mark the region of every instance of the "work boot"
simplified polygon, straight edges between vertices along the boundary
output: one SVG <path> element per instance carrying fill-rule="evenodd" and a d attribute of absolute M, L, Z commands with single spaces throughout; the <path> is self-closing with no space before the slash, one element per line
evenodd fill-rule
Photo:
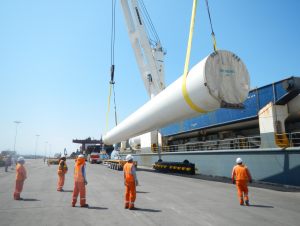
<path fill-rule="evenodd" d="M 244 201 L 242 197 L 240 200 L 240 204 L 241 206 L 244 205 Z"/>
<path fill-rule="evenodd" d="M 135 210 L 135 209 L 134 205 L 131 205 L 131 207 L 130 205 L 128 209 L 131 210 Z"/>
<path fill-rule="evenodd" d="M 72 207 L 75 207 L 75 204 L 72 204 Z"/>
<path fill-rule="evenodd" d="M 245 202 L 246 206 L 249 206 L 249 200 L 246 200 Z"/>
<path fill-rule="evenodd" d="M 90 206 L 87 204 L 85 204 L 80 207 L 84 208 L 88 208 Z"/>
<path fill-rule="evenodd" d="M 125 204 L 124 209 L 128 209 L 129 207 L 130 206 L 126 205 Z"/>

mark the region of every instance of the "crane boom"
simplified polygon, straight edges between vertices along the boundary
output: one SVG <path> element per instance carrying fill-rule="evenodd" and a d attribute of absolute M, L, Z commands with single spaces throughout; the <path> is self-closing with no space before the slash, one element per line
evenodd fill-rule
<path fill-rule="evenodd" d="M 121 3 L 124 14 L 129 36 L 132 47 L 134 51 L 135 57 L 146 89 L 148 94 L 151 98 L 155 96 L 159 93 L 165 88 L 164 73 L 164 56 L 165 54 L 161 45 L 160 40 L 153 45 L 152 46 L 150 37 L 147 35 L 146 28 L 139 4 L 137 0 L 121 0 Z"/>

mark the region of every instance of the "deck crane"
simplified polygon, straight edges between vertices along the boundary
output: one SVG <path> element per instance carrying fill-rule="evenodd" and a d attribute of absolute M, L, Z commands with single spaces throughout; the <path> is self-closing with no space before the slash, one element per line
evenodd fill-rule
<path fill-rule="evenodd" d="M 146 8 L 142 0 L 121 0 L 121 5 L 123 10 L 130 42 L 133 49 L 139 70 L 147 92 L 151 99 L 163 90 L 165 89 L 164 66 L 164 58 L 165 52 L 162 46 L 159 38 L 156 32 Z M 148 148 L 157 146 L 158 142 L 158 131 L 152 131 L 152 132 L 144 134 L 140 136 L 132 138 L 129 142 L 139 142 L 142 148 Z M 125 143 L 121 144 L 121 150 Z"/>
<path fill-rule="evenodd" d="M 155 30 L 144 4 L 142 0 L 121 0 L 121 3 L 124 14 L 128 32 L 130 40 L 132 46 L 142 79 L 144 83 L 145 87 L 150 98 L 152 98 L 155 96 L 165 88 L 164 73 L 164 57 L 165 53 L 162 47 L 158 36 Z M 147 29 L 147 23 L 151 26 Z M 151 36 L 151 32 L 154 37 L 155 41 Z M 146 16 L 144 20 L 143 14 Z"/>

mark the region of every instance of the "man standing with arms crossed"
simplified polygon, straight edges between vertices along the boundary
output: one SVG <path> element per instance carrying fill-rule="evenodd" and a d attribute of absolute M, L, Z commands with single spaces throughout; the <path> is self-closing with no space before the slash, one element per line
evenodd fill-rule
<path fill-rule="evenodd" d="M 72 197 L 73 197 L 72 203 L 72 207 L 75 207 L 75 205 L 77 201 L 78 194 L 80 194 L 80 207 L 89 207 L 89 206 L 86 202 L 86 190 L 85 186 L 87 185 L 86 174 L 85 158 L 84 155 L 80 154 L 77 159 L 75 164 L 74 175 L 74 188 Z"/>

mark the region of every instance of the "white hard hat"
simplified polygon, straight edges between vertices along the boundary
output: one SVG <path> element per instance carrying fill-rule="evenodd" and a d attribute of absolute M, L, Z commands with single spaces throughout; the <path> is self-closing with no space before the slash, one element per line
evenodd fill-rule
<path fill-rule="evenodd" d="M 17 162 L 25 161 L 24 158 L 25 157 L 20 156 L 19 158 L 18 156 Z"/>
<path fill-rule="evenodd" d="M 244 161 L 242 159 L 238 157 L 236 160 L 237 165 L 238 164 L 240 164 Z"/>
<path fill-rule="evenodd" d="M 85 155 L 82 154 L 78 155 L 78 158 L 84 158 L 84 156 Z"/>
<path fill-rule="evenodd" d="M 126 156 L 126 161 L 128 161 L 133 160 L 133 156 L 129 154 Z"/>

